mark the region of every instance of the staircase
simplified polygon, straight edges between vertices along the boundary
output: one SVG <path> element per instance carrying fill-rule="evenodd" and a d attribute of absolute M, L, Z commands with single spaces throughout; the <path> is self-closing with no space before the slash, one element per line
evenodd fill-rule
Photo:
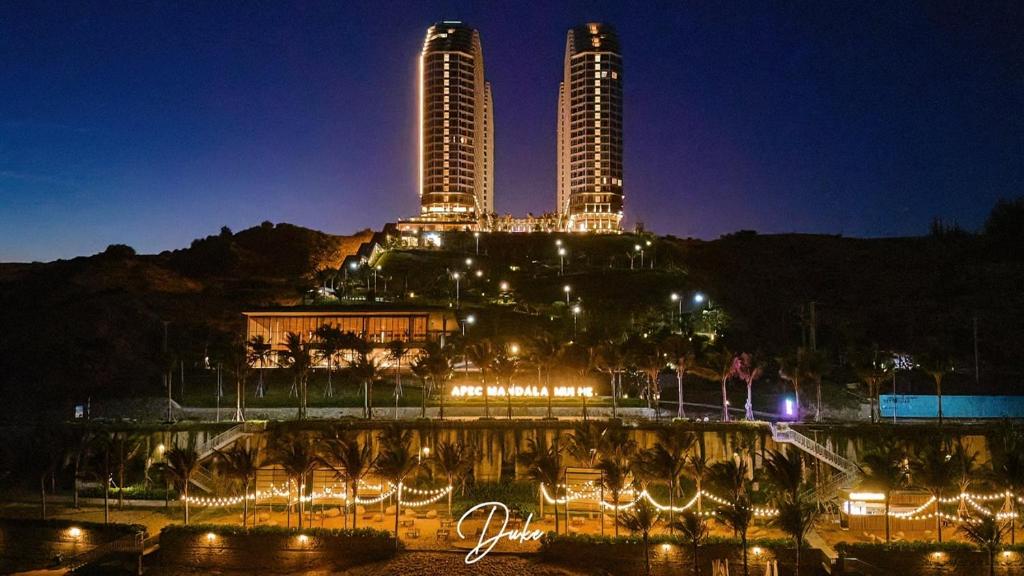
<path fill-rule="evenodd" d="M 861 471 L 858 465 L 791 428 L 785 423 L 770 424 L 773 440 L 778 443 L 790 444 L 822 461 L 838 471 L 825 483 L 811 490 L 820 502 L 831 500 L 843 489 L 852 486 L 861 477 Z"/>
<path fill-rule="evenodd" d="M 99 561 L 112 554 L 119 553 L 129 553 L 142 555 L 143 551 L 144 533 L 138 533 L 123 537 L 101 545 L 81 553 L 70 558 L 63 564 L 68 573 L 72 573 L 88 565 Z"/>
<path fill-rule="evenodd" d="M 265 422 L 243 422 L 208 439 L 196 447 L 196 451 L 200 465 L 191 478 L 192 484 L 207 492 L 211 492 L 215 484 L 214 479 L 208 467 L 202 463 L 213 457 L 217 451 L 225 448 L 239 440 L 253 433 L 261 432 L 265 427 Z"/>

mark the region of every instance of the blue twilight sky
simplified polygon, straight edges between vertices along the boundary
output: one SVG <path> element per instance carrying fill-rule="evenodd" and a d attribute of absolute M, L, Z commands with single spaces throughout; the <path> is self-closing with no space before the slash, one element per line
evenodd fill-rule
<path fill-rule="evenodd" d="M 598 19 L 617 26 L 624 51 L 626 223 L 641 221 L 658 232 L 711 238 L 735 230 L 827 232 L 869 236 L 923 233 L 935 215 L 977 229 L 997 197 L 1020 195 L 1024 187 L 1024 3 L 1018 2 L 730 2 L 334 2 L 223 1 L 165 2 L 32 2 L 0 1 L 0 261 L 50 259 L 98 252 L 111 243 L 127 243 L 146 253 L 180 247 L 225 225 L 237 230 L 267 220 L 289 222 L 344 234 L 416 213 L 415 62 L 427 25 L 441 19 L 462 19 L 479 29 L 495 102 L 496 208 L 517 213 L 552 209 L 555 192 L 555 109 L 567 28 Z"/>

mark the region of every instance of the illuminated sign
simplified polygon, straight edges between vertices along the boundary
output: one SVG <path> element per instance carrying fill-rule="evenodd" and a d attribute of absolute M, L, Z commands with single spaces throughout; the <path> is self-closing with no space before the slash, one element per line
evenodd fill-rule
<path fill-rule="evenodd" d="M 480 531 L 478 544 L 466 554 L 465 564 L 473 564 L 486 556 L 503 537 L 513 542 L 523 543 L 533 540 L 538 540 L 544 535 L 543 531 L 537 530 L 529 530 L 532 513 L 528 515 L 521 530 L 507 530 L 510 514 L 508 506 L 500 502 L 486 502 L 474 506 L 465 512 L 458 522 L 456 528 L 459 537 L 465 539 L 462 527 L 464 521 L 477 511 L 489 508 L 487 519 Z M 491 526 L 497 511 L 501 513 L 500 526 L 495 533 L 491 535 Z"/>
<path fill-rule="evenodd" d="M 531 398 L 544 398 L 548 397 L 563 398 L 571 398 L 594 397 L 593 386 L 556 386 L 551 390 L 546 386 L 522 386 L 514 385 L 507 388 L 503 386 L 487 386 L 487 395 L 491 397 L 506 397 L 504 396 Z M 451 394 L 452 398 L 469 398 L 484 397 L 484 387 L 479 385 L 457 385 L 452 387 Z"/>

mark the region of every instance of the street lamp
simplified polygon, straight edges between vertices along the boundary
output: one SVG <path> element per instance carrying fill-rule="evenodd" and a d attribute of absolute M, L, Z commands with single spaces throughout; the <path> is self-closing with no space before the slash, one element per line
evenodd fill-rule
<path fill-rule="evenodd" d="M 644 265 L 644 251 L 643 247 L 639 244 L 635 244 L 634 246 L 634 250 L 640 254 L 641 260 L 641 264 L 640 268 L 643 269 Z"/>
<path fill-rule="evenodd" d="M 460 277 L 461 277 L 460 273 L 456 271 L 452 273 L 452 277 L 456 283 L 456 308 L 458 309 L 460 306 Z"/>
<path fill-rule="evenodd" d="M 509 289 L 509 283 L 506 281 L 502 281 L 499 286 L 501 291 L 506 293 Z"/>
<path fill-rule="evenodd" d="M 476 254 L 479 255 L 479 243 L 480 233 L 478 232 L 474 232 L 473 235 L 475 240 L 476 248 Z"/>
<path fill-rule="evenodd" d="M 568 304 L 569 302 L 570 294 L 572 290 L 571 286 L 567 285 L 563 285 L 563 292 L 565 293 L 566 303 Z"/>
<path fill-rule="evenodd" d="M 511 356 L 516 356 L 519 354 L 520 348 L 518 344 L 514 343 L 512 343 L 509 348 Z"/>
<path fill-rule="evenodd" d="M 574 330 L 573 331 L 573 340 L 575 341 L 577 336 L 577 332 L 578 316 L 581 312 L 581 307 L 577 304 L 572 307 L 573 321 Z"/>
<path fill-rule="evenodd" d="M 566 254 L 565 248 L 559 247 L 557 252 L 559 256 L 560 262 L 560 270 L 559 275 L 564 275 L 564 258 Z"/>
<path fill-rule="evenodd" d="M 472 258 L 466 258 L 465 261 L 465 265 L 468 267 L 472 266 L 473 260 Z"/>
<path fill-rule="evenodd" d="M 473 325 L 475 322 L 475 316 L 471 314 L 466 316 L 463 322 L 462 329 L 462 335 L 466 337 L 467 329 L 467 325 Z"/>
<path fill-rule="evenodd" d="M 475 276 L 480 279 L 483 275 L 483 271 L 481 270 L 476 270 L 475 272 Z"/>
<path fill-rule="evenodd" d="M 670 297 L 671 301 L 678 303 L 678 308 L 679 320 L 681 324 L 682 318 L 682 301 L 678 294 L 678 293 L 673 292 Z M 673 322 L 674 324 L 674 319 Z"/>
<path fill-rule="evenodd" d="M 706 298 L 704 294 L 703 294 L 699 292 L 695 294 L 693 299 L 695 303 L 699 305 L 705 302 Z"/>

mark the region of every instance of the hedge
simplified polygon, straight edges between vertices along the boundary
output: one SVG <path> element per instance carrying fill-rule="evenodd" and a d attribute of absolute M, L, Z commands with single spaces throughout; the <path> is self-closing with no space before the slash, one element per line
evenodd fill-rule
<path fill-rule="evenodd" d="M 260 526 L 245 528 L 237 525 L 221 524 L 192 524 L 186 525 L 172 524 L 166 526 L 161 530 L 161 534 L 204 534 L 212 532 L 220 535 L 229 536 L 254 535 L 276 535 L 291 536 L 303 534 L 315 537 L 358 538 L 381 538 L 394 541 L 393 534 L 389 531 L 370 528 L 342 529 L 313 527 L 305 529 L 291 528 L 280 526 Z"/>
<path fill-rule="evenodd" d="M 84 521 L 56 518 L 46 519 L 0 518 L 0 523 L 6 523 L 15 524 L 19 527 L 30 528 L 51 528 L 57 530 L 62 530 L 74 527 L 91 530 L 108 530 L 128 534 L 144 533 L 148 530 L 145 525 L 138 524 L 108 523 Z"/>

